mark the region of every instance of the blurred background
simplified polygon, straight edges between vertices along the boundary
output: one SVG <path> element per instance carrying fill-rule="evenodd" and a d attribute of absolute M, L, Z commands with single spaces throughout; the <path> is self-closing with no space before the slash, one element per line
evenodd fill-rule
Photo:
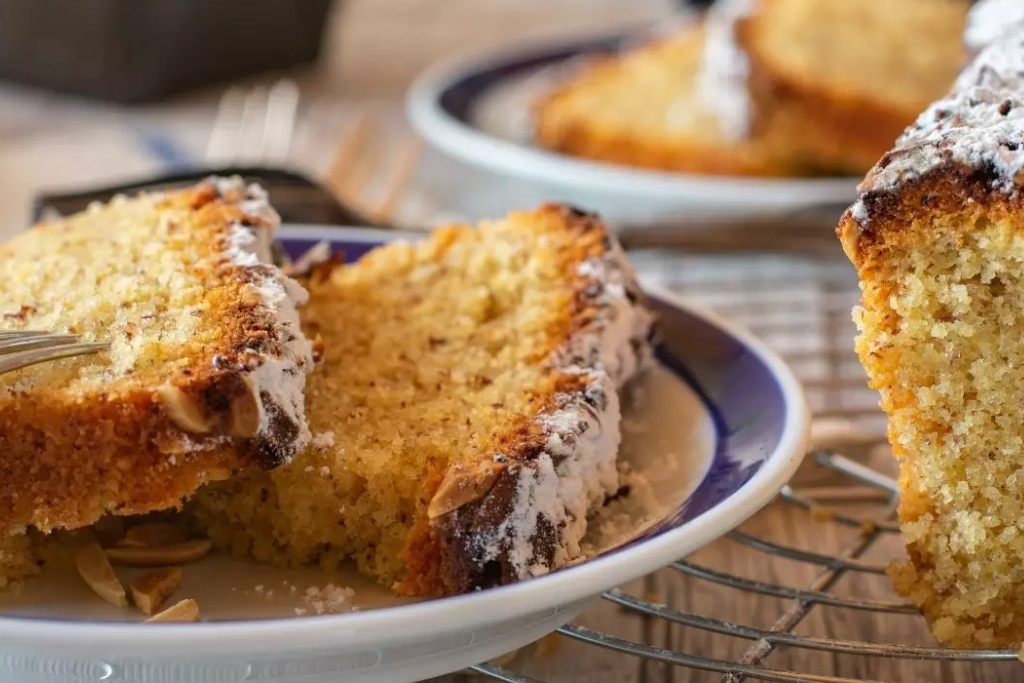
<path fill-rule="evenodd" d="M 0 237 L 26 226 L 31 198 L 36 191 L 82 189 L 217 160 L 206 153 L 242 163 L 257 154 L 261 132 L 251 129 L 235 150 L 210 138 L 227 85 L 238 86 L 221 122 L 241 122 L 243 107 L 250 107 L 247 125 L 256 129 L 267 105 L 267 94 L 258 90 L 285 77 L 298 88 L 294 127 L 277 119 L 277 143 L 267 160 L 301 169 L 345 192 L 369 212 L 386 207 L 412 155 L 420 154 L 404 121 L 402 99 L 412 79 L 430 63 L 470 49 L 486 47 L 520 36 L 595 30 L 657 22 L 679 10 L 670 0 L 444 0 L 329 0 L 248 2 L 244 0 L 187 0 L 171 3 L 134 3 L 128 0 L 0 0 Z M 286 92 L 277 104 L 287 111 L 291 95 Z M 409 220 L 418 220 L 426 211 L 412 208 Z M 432 203 L 412 192 L 409 202 Z M 424 169 L 424 178 L 438 174 Z"/>

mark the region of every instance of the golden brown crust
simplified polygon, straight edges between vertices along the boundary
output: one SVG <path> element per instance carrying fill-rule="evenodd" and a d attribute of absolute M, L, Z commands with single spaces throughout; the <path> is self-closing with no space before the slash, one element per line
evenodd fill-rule
<path fill-rule="evenodd" d="M 104 359 L 65 361 L 68 382 L 51 387 L 43 382 L 21 391 L 16 378 L 5 378 L 0 399 L 0 531 L 7 532 L 31 525 L 45 531 L 90 525 L 104 513 L 131 514 L 174 507 L 208 479 L 247 466 L 274 467 L 292 455 L 299 426 L 286 419 L 278 406 L 265 404 L 271 427 L 257 438 L 232 438 L 232 407 L 253 399 L 247 377 L 268 356 L 282 356 L 286 338 L 273 314 L 252 292 L 265 266 L 239 265 L 229 256 L 233 226 L 242 225 L 257 230 L 272 230 L 264 218 L 246 210 L 243 203 L 252 199 L 245 188 L 209 182 L 190 189 L 168 193 L 155 208 L 177 223 L 173 228 L 190 247 L 180 253 L 182 266 L 205 285 L 195 307 L 211 317 L 211 334 L 166 345 L 164 363 L 143 365 L 106 383 L 102 390 L 83 392 L 70 388 L 81 368 Z M 75 227 L 76 216 L 65 221 L 43 225 L 0 246 L 0 261 L 22 258 L 25 245 Z M 184 429 L 160 388 L 174 386 L 206 422 L 206 430 Z M 34 316 L 4 319 L 4 329 L 32 328 Z M 46 365 L 26 372 L 45 381 Z"/>

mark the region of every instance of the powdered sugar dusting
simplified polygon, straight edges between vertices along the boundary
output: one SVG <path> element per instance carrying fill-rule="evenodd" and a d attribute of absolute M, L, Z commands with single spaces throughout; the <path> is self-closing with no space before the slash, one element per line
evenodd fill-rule
<path fill-rule="evenodd" d="M 696 91 L 703 107 L 715 115 L 718 121 L 721 135 L 727 139 L 736 140 L 742 139 L 749 134 L 751 125 L 751 104 L 748 86 L 750 66 L 748 57 L 736 41 L 735 30 L 737 21 L 753 11 L 754 0 L 719 0 L 707 12 L 705 24 L 705 44 L 696 81 Z"/>
<path fill-rule="evenodd" d="M 313 436 L 312 443 L 313 448 L 317 450 L 325 450 L 332 447 L 335 443 L 335 434 L 331 431 L 325 431 L 317 434 Z"/>
<path fill-rule="evenodd" d="M 870 172 L 861 186 L 862 197 L 851 209 L 851 216 L 862 224 L 870 218 L 865 196 L 902 187 L 943 166 L 954 164 L 991 172 L 993 189 L 1012 194 L 1017 192 L 1018 178 L 1024 165 L 1024 31 L 1006 35 L 984 48 L 958 78 L 947 96 L 931 105 L 899 139 L 894 149 Z"/>

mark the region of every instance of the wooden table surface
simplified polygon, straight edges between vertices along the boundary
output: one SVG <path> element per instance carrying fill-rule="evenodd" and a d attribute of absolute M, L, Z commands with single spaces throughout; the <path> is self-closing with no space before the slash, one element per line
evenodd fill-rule
<path fill-rule="evenodd" d="M 355 117 L 369 118 L 378 130 L 352 164 L 350 176 L 363 162 L 372 166 L 394 154 L 394 138 L 410 139 L 401 117 L 401 97 L 412 78 L 428 63 L 463 50 L 501 42 L 515 36 L 570 29 L 578 31 L 661 20 L 671 15 L 675 4 L 663 0 L 350 0 L 331 22 L 325 60 L 317 73 L 297 72 L 309 120 L 317 120 L 295 142 L 293 162 L 320 175 L 327 173 L 340 137 Z M 172 130 L 184 149 L 201 158 L 221 89 L 191 94 L 157 106 L 130 109 L 110 107 L 5 85 L 0 88 L 0 238 L 25 228 L 29 200 L 38 189 L 83 187 L 159 171 L 161 164 L 137 144 L 140 130 Z M 509 669 L 540 680 L 573 682 L 663 682 L 718 681 L 721 676 L 618 654 L 555 635 L 503 662 Z M 1017 663 L 992 664 L 936 663 L 849 655 L 782 647 L 765 661 L 771 667 L 811 674 L 870 680 L 992 683 L 1024 680 L 1024 669 Z M 673 607 L 732 622 L 768 628 L 792 605 L 785 600 L 738 591 L 666 569 L 624 588 L 628 592 Z M 600 600 L 577 623 L 601 632 L 691 655 L 726 660 L 737 660 L 752 643 L 642 616 Z M 795 632 L 829 638 L 923 645 L 933 644 L 919 617 L 816 606 Z M 856 542 L 860 532 L 782 503 L 772 505 L 743 527 L 746 532 L 788 546 L 825 554 L 839 554 Z M 765 582 L 803 588 L 810 587 L 822 568 L 761 553 L 729 540 L 720 540 L 689 559 L 698 564 Z M 416 170 L 405 181 L 405 196 L 431 195 L 439 212 L 462 200 L 459 189 L 468 177 L 494 186 L 493 203 L 477 205 L 477 212 L 495 211 L 514 200 L 516 188 L 425 152 L 416 158 Z M 845 576 L 834 589 L 839 595 L 893 599 L 885 576 Z M 882 563 L 900 554 L 898 538 L 888 534 L 867 557 Z M 842 510 L 851 514 L 878 514 L 878 504 L 843 503 Z M 848 354 L 850 330 L 839 328 L 838 353 Z M 477 678 L 467 673 L 438 679 L 455 683 Z M 822 258 L 837 263 L 830 241 Z M 845 302 L 838 317 L 848 321 Z M 892 466 L 882 455 L 878 466 Z"/>

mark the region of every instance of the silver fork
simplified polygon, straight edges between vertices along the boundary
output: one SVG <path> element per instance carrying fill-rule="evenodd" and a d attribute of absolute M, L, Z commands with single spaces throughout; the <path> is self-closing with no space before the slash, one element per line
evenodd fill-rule
<path fill-rule="evenodd" d="M 80 342 L 81 336 L 74 334 L 65 334 L 25 330 L 27 331 L 0 331 L 0 374 L 6 373 L 33 365 L 62 358 L 98 353 L 109 348 L 109 342 Z"/>

